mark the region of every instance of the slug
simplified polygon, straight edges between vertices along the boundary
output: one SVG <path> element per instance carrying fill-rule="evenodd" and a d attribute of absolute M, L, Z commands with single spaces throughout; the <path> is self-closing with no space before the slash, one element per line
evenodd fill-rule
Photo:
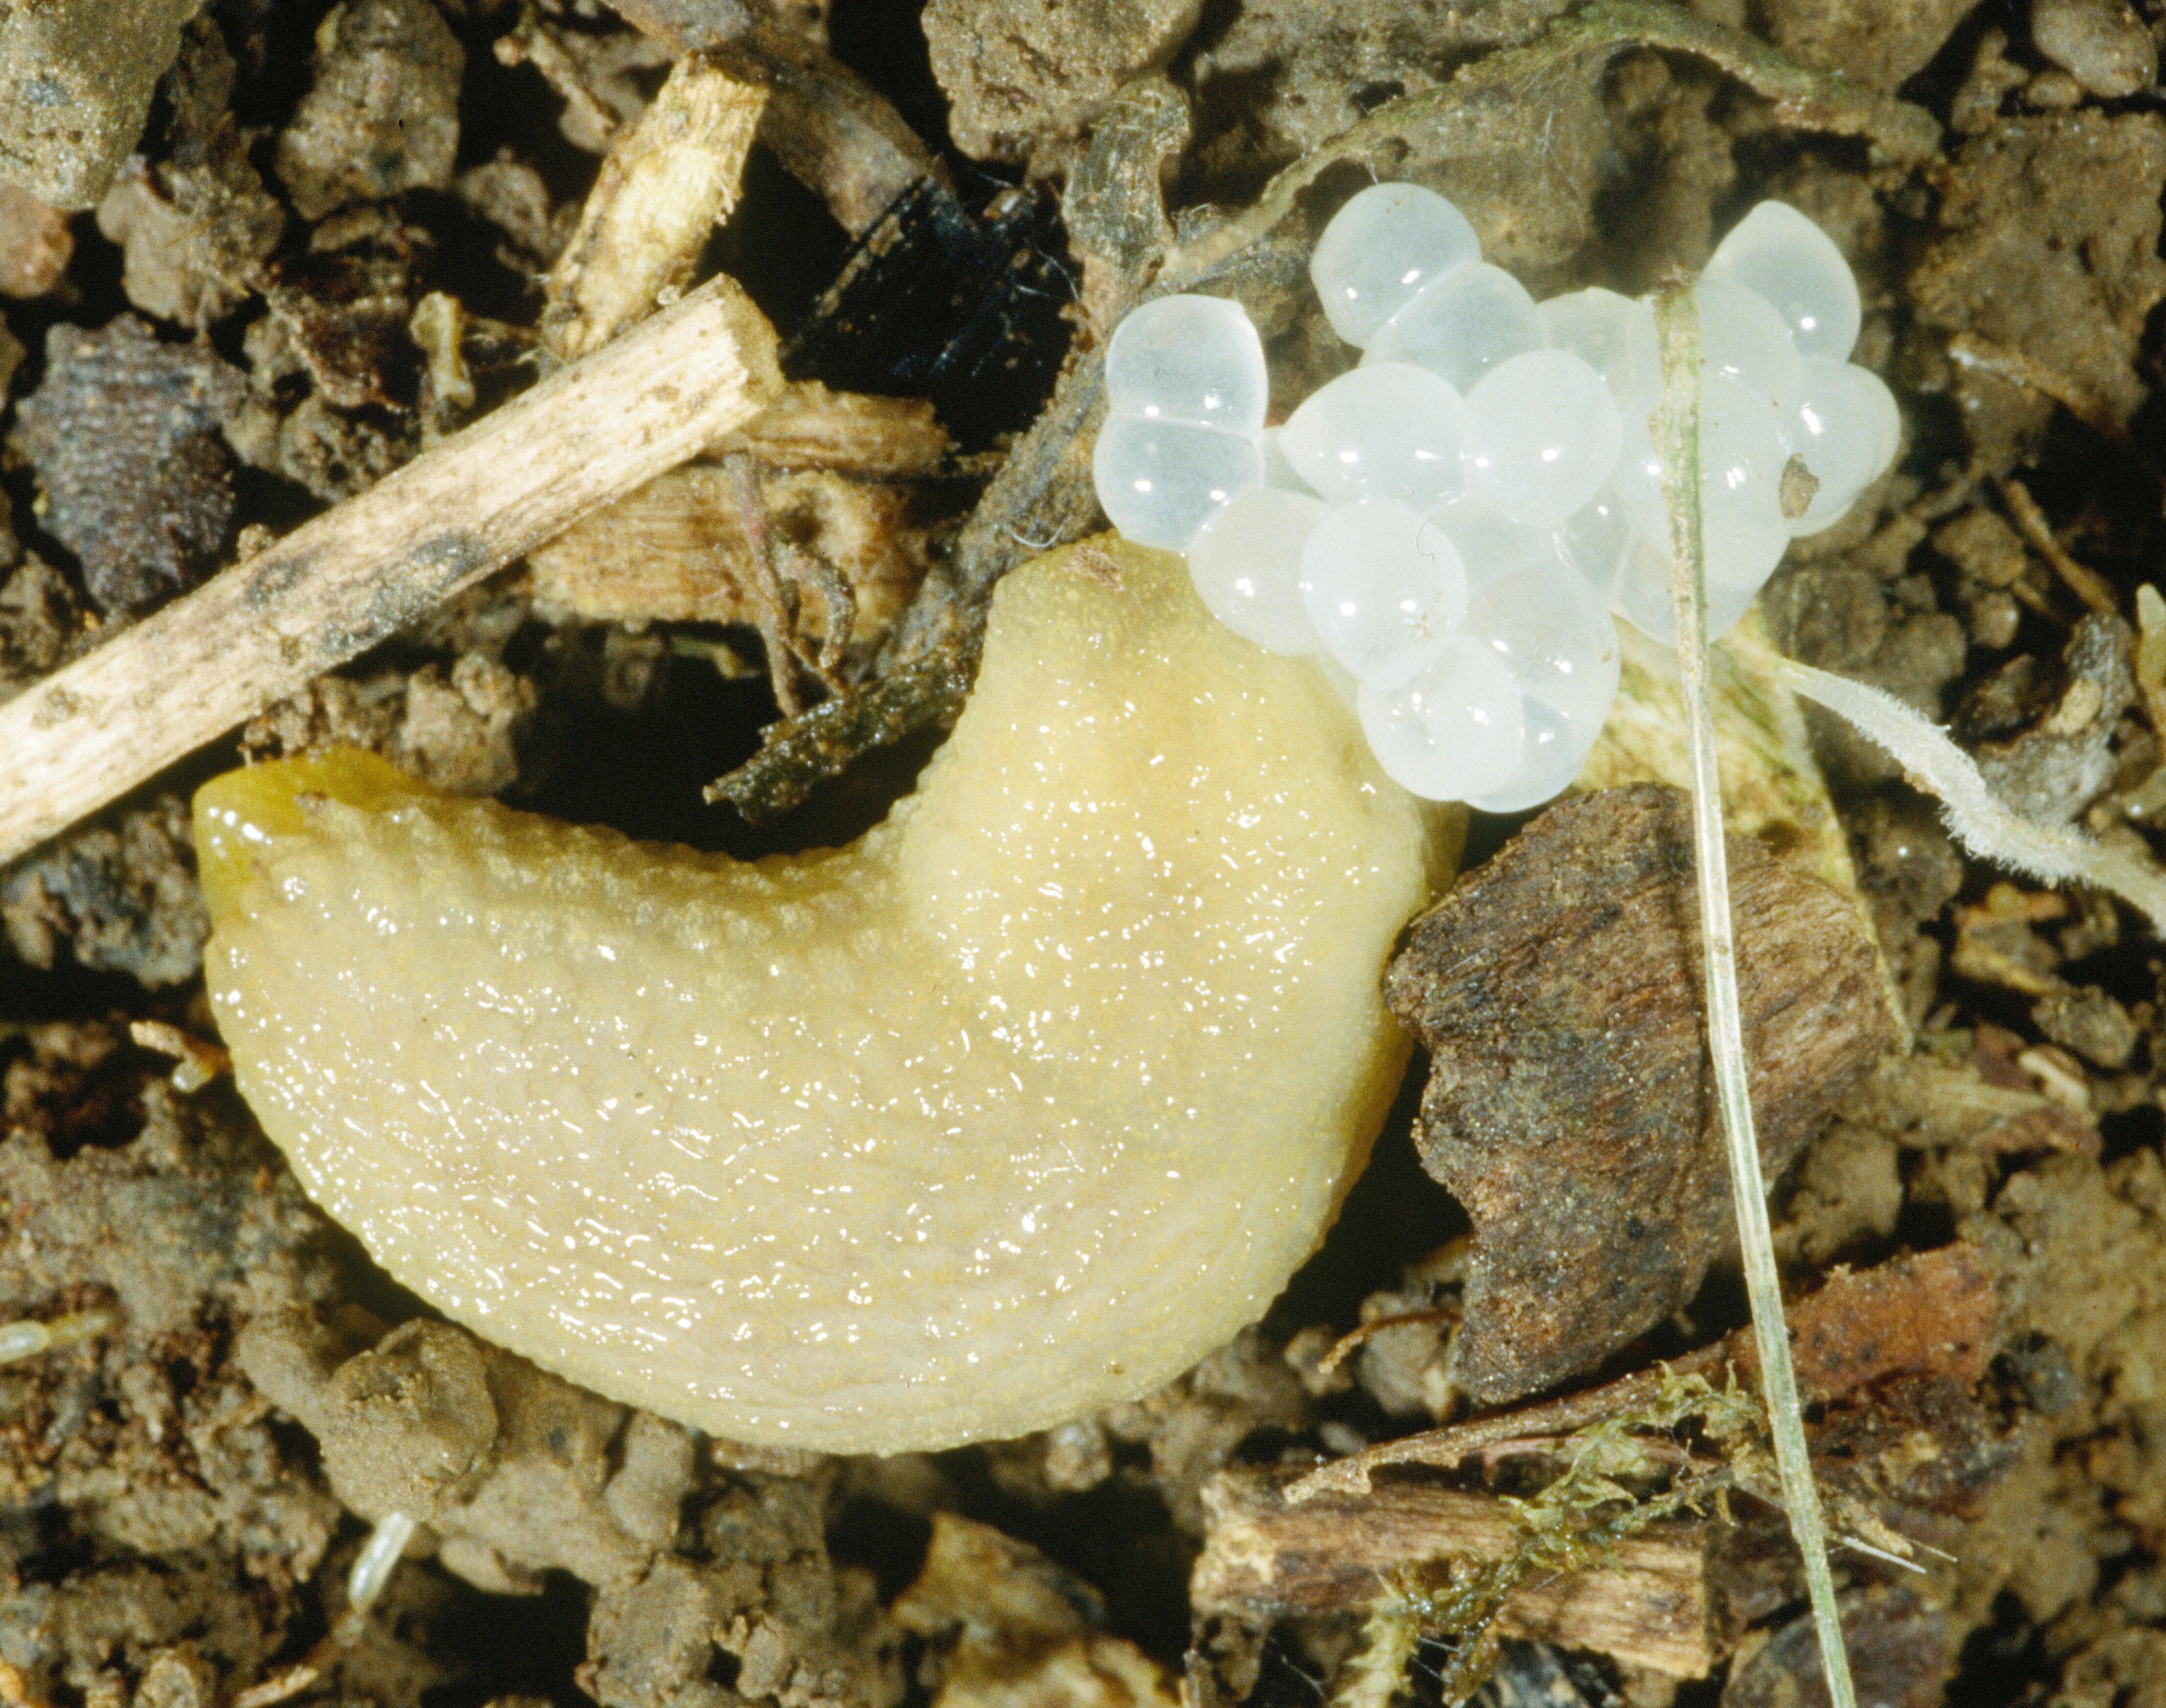
<path fill-rule="evenodd" d="M 1400 926 L 1425 902 L 1442 853 L 1436 819 L 1379 771 L 1353 718 L 1313 662 L 1266 654 L 1211 618 L 1177 557 L 1107 537 L 1018 568 L 996 593 L 978 683 L 953 735 L 886 820 L 848 848 L 744 863 L 432 793 L 370 755 L 347 751 L 258 766 L 212 781 L 194 804 L 198 860 L 213 921 L 207 979 L 240 1089 L 313 1197 L 404 1284 L 485 1336 L 600 1393 L 738 1441 L 855 1452 L 931 1448 L 1039 1429 L 1161 1385 L 1255 1318 L 1320 1240 L 1381 1125 L 1409 1046 L 1380 997 L 1380 974 Z"/>

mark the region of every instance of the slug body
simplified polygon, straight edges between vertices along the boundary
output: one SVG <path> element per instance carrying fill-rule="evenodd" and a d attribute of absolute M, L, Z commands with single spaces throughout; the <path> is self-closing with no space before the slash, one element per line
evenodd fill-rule
<path fill-rule="evenodd" d="M 1352 719 L 1312 663 L 1262 653 L 1208 616 L 1176 557 L 1110 540 L 1019 569 L 998 589 L 978 684 L 954 734 L 887 821 L 848 849 L 742 863 L 429 793 L 369 756 L 341 752 L 229 774 L 197 797 L 197 842 L 215 928 L 206 962 L 211 996 L 241 1090 L 308 1189 L 395 1277 L 479 1333 L 602 1393 L 737 1440 L 853 1452 L 928 1448 L 1043 1427 L 1161 1384 L 1256 1317 L 1321 1237 L 1381 1123 L 1408 1047 L 1378 989 L 1398 929 L 1426 899 L 1436 852 L 1432 819 L 1377 770 Z"/>

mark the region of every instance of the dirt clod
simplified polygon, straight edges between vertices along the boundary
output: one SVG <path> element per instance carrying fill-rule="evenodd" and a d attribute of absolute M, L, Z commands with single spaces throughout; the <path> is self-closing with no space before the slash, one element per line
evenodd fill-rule
<path fill-rule="evenodd" d="M 0 172 L 42 202 L 65 211 L 90 207 L 102 196 L 141 132 L 157 79 L 173 61 L 182 25 L 197 9 L 200 0 L 121 0 L 115 5 L 12 7 L 0 21 Z"/>
<path fill-rule="evenodd" d="M 2031 38 L 2039 52 L 2068 71 L 2086 92 L 2109 99 L 2126 98 L 2149 86 L 2158 72 L 2158 49 L 2148 29 L 2126 0 L 2033 0 L 2031 13 Z"/>
<path fill-rule="evenodd" d="M 86 615 L 81 595 L 66 577 L 36 556 L 25 557 L 0 583 L 0 699 L 55 667 L 85 626 Z M 5 556 L 15 556 L 12 535 L 6 543 Z"/>
<path fill-rule="evenodd" d="M 285 211 L 266 188 L 230 109 L 238 70 L 222 34 L 208 18 L 198 18 L 183 32 L 181 55 L 165 86 L 172 113 L 166 147 L 157 162 L 134 156 L 96 210 L 98 230 L 124 249 L 123 287 L 131 303 L 145 314 L 200 329 L 236 308 L 257 282 L 258 272 L 285 229 Z"/>
<path fill-rule="evenodd" d="M 1922 3 L 1889 7 L 1873 0 L 1794 0 L 1790 3 L 1767 8 L 1771 36 L 1781 46 L 1805 62 L 1836 70 L 1871 88 L 1894 90 L 1927 64 L 1971 8 L 1970 0 L 1922 0 Z"/>
<path fill-rule="evenodd" d="M 443 189 L 450 184 L 459 134 L 458 96 L 465 52 L 437 9 L 425 0 L 344 0 L 319 27 L 315 81 L 278 143 L 275 166 L 298 211 L 313 221 L 349 203 L 383 198 L 415 188 Z"/>
<path fill-rule="evenodd" d="M 2005 122 L 1963 144 L 1941 171 L 1942 235 L 1926 250 L 1909 285 L 1922 323 L 1984 342 L 1982 355 L 2088 420 L 2109 424 L 2125 423 L 2145 393 L 2134 366 L 2146 317 L 2166 293 L 2166 265 L 2158 256 L 2161 211 L 2148 188 L 2166 175 L 2166 120 L 2143 112 L 2113 116 L 2088 111 Z M 2002 360 L 2003 352 L 2020 352 L 2021 361 Z"/>
<path fill-rule="evenodd" d="M 933 69 L 950 101 L 950 132 L 964 151 L 980 158 L 1021 161 L 1039 150 L 1070 143 L 1129 79 L 1160 67 L 1194 27 L 1201 0 L 1059 0 L 1017 7 L 995 0 L 935 0 L 925 11 L 924 26 Z"/>
<path fill-rule="evenodd" d="M 0 925 L 13 953 L 30 967 L 50 970 L 65 952 L 90 970 L 124 973 L 153 988 L 180 983 L 197 974 L 209 925 L 197 883 L 185 803 L 167 794 L 146 807 L 124 809 L 108 824 L 86 825 L 47 850 L 0 871 Z"/>

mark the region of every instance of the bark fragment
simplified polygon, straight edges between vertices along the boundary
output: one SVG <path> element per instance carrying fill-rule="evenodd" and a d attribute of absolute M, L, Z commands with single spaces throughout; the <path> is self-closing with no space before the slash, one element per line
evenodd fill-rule
<path fill-rule="evenodd" d="M 1417 1139 L 1427 1169 L 1463 1199 L 1476 1225 L 1455 1374 L 1477 1403 L 1494 1405 L 1588 1370 L 1688 1300 L 1734 1239 L 1730 1190 L 1705 1054 L 1687 811 L 1681 792 L 1646 784 L 1571 799 L 1552 809 L 1418 922 L 1387 978 L 1387 998 L 1433 1052 Z M 1894 1040 L 1870 941 L 1850 900 L 1742 839 L 1730 842 L 1742 1002 L 1764 1167 L 1778 1175 L 1854 1083 Z"/>
<path fill-rule="evenodd" d="M 100 330 L 56 326 L 47 334 L 45 378 L 21 407 L 14 442 L 35 468 L 50 505 L 44 525 L 79 559 L 91 597 L 108 614 L 129 612 L 187 586 L 212 562 L 225 538 L 232 509 L 228 456 L 217 430 L 246 395 L 242 377 L 208 347 L 164 345 L 144 321 L 124 315 Z"/>

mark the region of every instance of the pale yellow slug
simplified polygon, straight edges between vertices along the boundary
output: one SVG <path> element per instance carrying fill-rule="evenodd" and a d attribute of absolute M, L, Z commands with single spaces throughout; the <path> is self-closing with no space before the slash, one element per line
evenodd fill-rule
<path fill-rule="evenodd" d="M 1044 1426 L 1160 1384 L 1256 1317 L 1321 1237 L 1381 1121 L 1408 1046 L 1378 995 L 1381 970 L 1400 926 L 1424 900 L 1439 854 L 1433 819 L 1377 770 L 1354 720 L 1312 663 L 1263 653 L 1204 611 L 1178 558 L 1107 540 L 1024 567 L 998 589 L 977 685 L 954 733 L 890 819 L 848 849 L 745 864 L 431 793 L 368 755 L 335 753 L 230 773 L 197 797 L 197 845 L 213 920 L 208 983 L 240 1088 L 309 1192 L 394 1276 L 474 1330 L 590 1388 L 729 1437 L 848 1452 L 932 1447 Z"/>

